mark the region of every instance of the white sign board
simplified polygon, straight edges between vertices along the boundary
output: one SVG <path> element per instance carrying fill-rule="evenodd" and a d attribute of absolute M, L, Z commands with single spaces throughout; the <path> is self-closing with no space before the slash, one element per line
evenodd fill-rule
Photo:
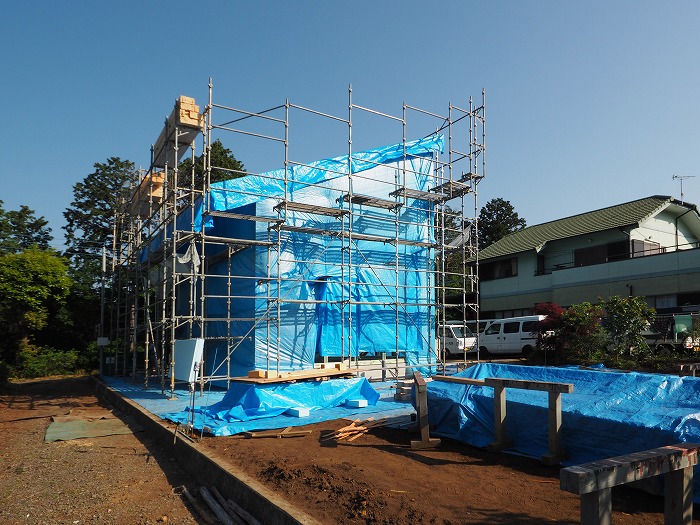
<path fill-rule="evenodd" d="M 195 365 L 201 363 L 203 357 L 204 339 L 188 339 L 184 340 L 176 340 L 174 351 L 174 378 L 179 381 L 194 382 L 197 380 L 197 375 L 195 372 Z"/>

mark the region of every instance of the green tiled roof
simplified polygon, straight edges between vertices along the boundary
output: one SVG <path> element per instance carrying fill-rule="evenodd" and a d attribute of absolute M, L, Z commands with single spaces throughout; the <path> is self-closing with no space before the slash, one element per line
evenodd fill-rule
<path fill-rule="evenodd" d="M 671 197 L 657 195 L 614 206 L 528 227 L 508 235 L 481 251 L 479 255 L 480 260 L 509 255 L 540 248 L 546 243 L 551 241 L 613 229 L 634 226 L 661 211 L 665 206 L 674 201 Z"/>

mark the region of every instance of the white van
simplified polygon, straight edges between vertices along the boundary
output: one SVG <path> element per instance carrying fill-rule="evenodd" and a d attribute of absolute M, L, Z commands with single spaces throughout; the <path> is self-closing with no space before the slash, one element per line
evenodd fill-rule
<path fill-rule="evenodd" d="M 521 353 L 527 355 L 535 349 L 538 335 L 536 328 L 537 323 L 547 317 L 544 315 L 527 316 L 493 320 L 479 337 L 479 347 L 481 351 L 493 354 L 512 354 Z"/>
<path fill-rule="evenodd" d="M 465 321 L 459 320 L 454 320 L 446 321 L 446 324 L 451 325 L 458 325 L 465 326 L 474 334 L 478 333 L 482 334 L 484 330 L 490 323 L 494 321 L 493 319 L 480 319 L 478 323 L 478 331 L 477 328 L 477 320 L 469 320 Z"/>
<path fill-rule="evenodd" d="M 449 323 L 445 325 L 438 326 L 437 333 L 437 344 L 439 351 L 444 351 L 449 355 L 463 355 L 466 347 L 466 352 L 476 352 L 476 338 L 469 328 L 462 325 Z"/>

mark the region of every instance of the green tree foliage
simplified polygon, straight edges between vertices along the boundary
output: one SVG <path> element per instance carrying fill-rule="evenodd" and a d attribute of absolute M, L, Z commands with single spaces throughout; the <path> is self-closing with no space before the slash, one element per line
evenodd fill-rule
<path fill-rule="evenodd" d="M 642 332 L 648 325 L 654 321 L 656 315 L 654 309 L 647 305 L 643 297 L 629 297 L 623 298 L 615 296 L 599 303 L 605 312 L 602 323 L 608 334 L 610 343 L 607 351 L 619 355 L 628 355 L 632 352 L 645 352 L 649 349 Z"/>
<path fill-rule="evenodd" d="M 15 362 L 19 350 L 34 341 L 38 335 L 59 312 L 71 288 L 71 280 L 68 275 L 68 268 L 64 259 L 53 252 L 31 248 L 20 253 L 0 256 L 0 326 L 4 335 L 0 340 L 2 358 L 11 363 Z"/>
<path fill-rule="evenodd" d="M 649 307 L 643 297 L 620 298 L 616 295 L 595 304 L 586 302 L 573 305 L 564 311 L 559 318 L 559 326 L 554 326 L 554 335 L 549 342 L 558 350 L 560 361 L 585 364 L 602 362 L 610 366 L 625 367 L 640 365 L 648 356 L 648 349 L 642 332 L 655 317 L 655 311 Z M 536 313 L 546 313 L 553 303 L 544 303 L 536 308 Z"/>
<path fill-rule="evenodd" d="M 63 213 L 67 223 L 64 227 L 67 246 L 66 255 L 71 258 L 70 276 L 74 280 L 71 293 L 66 300 L 67 312 L 61 323 L 54 323 L 43 333 L 47 337 L 40 343 L 66 350 L 74 349 L 82 355 L 87 351 L 88 343 L 96 337 L 95 326 L 99 323 L 100 303 L 101 256 L 104 245 L 110 257 L 118 215 L 122 213 L 131 199 L 139 175 L 131 161 L 112 156 L 104 163 L 94 163 L 94 171 L 73 186 L 73 202 Z"/>
<path fill-rule="evenodd" d="M 519 217 L 510 202 L 501 198 L 494 198 L 488 202 L 480 211 L 478 219 L 478 234 L 479 248 L 484 249 L 509 234 L 522 229 L 527 225 L 525 219 Z"/>
<path fill-rule="evenodd" d="M 234 155 L 230 149 L 224 147 L 220 140 L 216 139 L 211 146 L 211 172 L 210 181 L 211 183 L 238 178 L 246 174 L 245 168 L 243 163 L 236 159 Z M 189 158 L 181 162 L 178 168 L 179 176 L 179 186 L 188 187 L 192 184 L 193 160 Z M 205 175 L 204 155 L 195 158 L 194 169 L 194 187 L 197 189 L 202 189 Z"/>
<path fill-rule="evenodd" d="M 16 376 L 27 378 L 41 377 L 53 375 L 63 375 L 75 372 L 78 367 L 79 360 L 79 356 L 77 352 L 72 350 L 68 351 L 63 351 L 48 347 L 39 347 L 35 345 L 27 344 L 23 344 L 17 356 L 17 366 L 14 368 Z"/>
<path fill-rule="evenodd" d="M 111 247 L 116 212 L 122 210 L 131 197 L 132 185 L 138 178 L 134 165 L 131 161 L 111 157 L 104 163 L 94 163 L 95 171 L 73 186 L 74 197 L 70 206 L 63 214 L 67 223 L 64 227 L 66 240 L 68 247 L 67 253 L 71 258 L 100 253 L 103 243 Z"/>
<path fill-rule="evenodd" d="M 43 217 L 35 218 L 35 211 L 24 205 L 20 206 L 20 210 L 12 210 L 6 211 L 3 207 L 4 202 L 0 200 L 0 255 L 16 253 L 33 246 L 46 249 L 53 238 L 47 221 Z"/>
<path fill-rule="evenodd" d="M 560 319 L 560 327 L 555 331 L 554 344 L 564 360 L 579 363 L 585 363 L 603 354 L 608 338 L 602 324 L 603 310 L 599 305 L 595 305 L 588 302 L 585 302 L 571 306 L 562 313 Z"/>

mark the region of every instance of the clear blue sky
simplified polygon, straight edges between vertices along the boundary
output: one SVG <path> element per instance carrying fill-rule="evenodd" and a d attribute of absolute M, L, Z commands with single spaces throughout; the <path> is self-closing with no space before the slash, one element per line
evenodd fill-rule
<path fill-rule="evenodd" d="M 671 176 L 694 177 L 682 181 L 686 201 L 700 204 L 700 1 L 422 1 L 206 1 L 124 1 L 119 2 L 7 0 L 0 5 L 0 116 L 0 198 L 8 210 L 25 204 L 50 221 L 57 247 L 63 243 L 63 211 L 71 204 L 72 186 L 94 170 L 93 165 L 114 156 L 148 167 L 151 146 L 179 95 L 193 96 L 202 106 L 206 102 L 208 78 L 214 81 L 215 103 L 262 110 L 289 100 L 341 116 L 347 114 L 347 87 L 352 82 L 354 103 L 399 115 L 403 102 L 442 113 L 450 102 L 461 106 L 487 89 L 487 177 L 479 186 L 480 205 L 497 196 L 508 200 L 530 225 L 656 194 L 680 196 L 680 183 Z M 306 161 L 346 154 L 346 144 L 302 128 L 293 139 L 312 157 L 297 159 Z M 270 169 L 255 151 L 231 148 L 248 169 Z"/>

